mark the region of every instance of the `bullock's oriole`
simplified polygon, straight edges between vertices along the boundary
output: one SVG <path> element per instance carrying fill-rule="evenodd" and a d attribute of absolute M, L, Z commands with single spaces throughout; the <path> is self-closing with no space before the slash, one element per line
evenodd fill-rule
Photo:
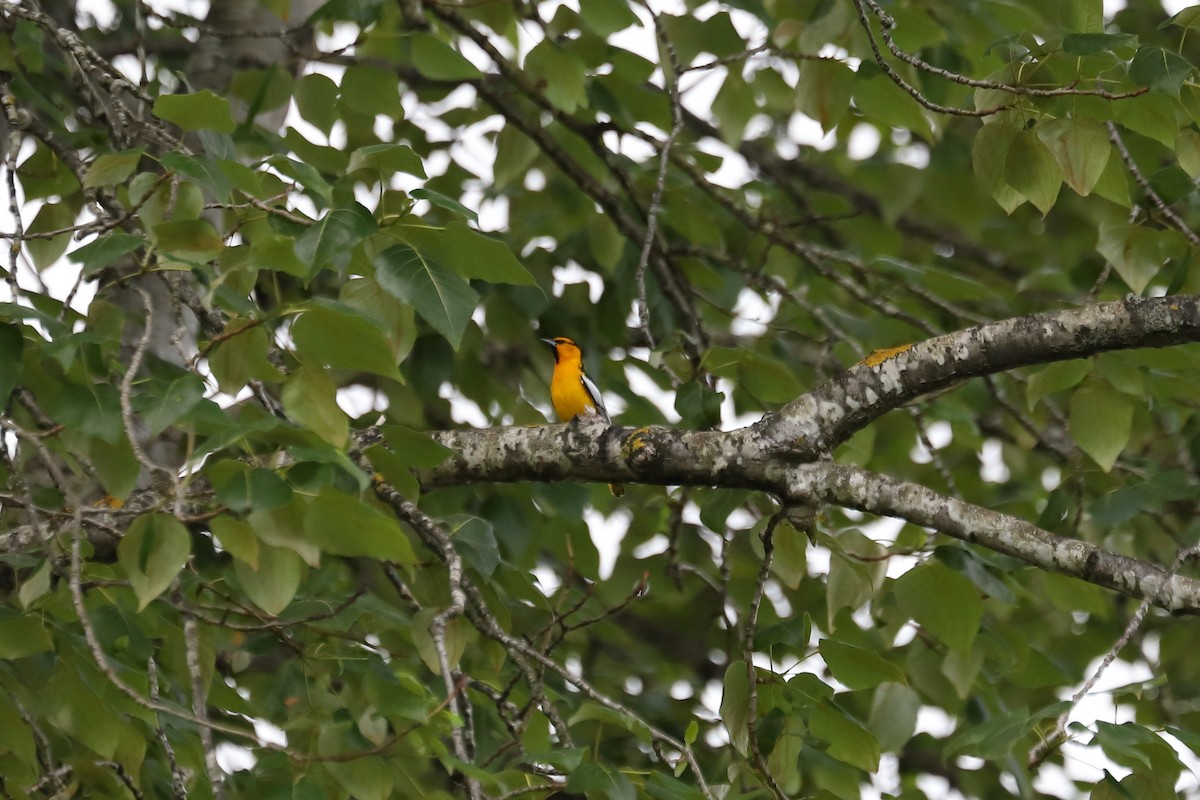
<path fill-rule="evenodd" d="M 567 422 L 577 417 L 598 416 L 607 423 L 611 422 L 598 387 L 586 374 L 582 362 L 582 353 L 578 345 L 567 336 L 541 340 L 552 347 L 554 351 L 555 365 L 550 387 L 552 404 L 560 421 Z M 609 488 L 614 496 L 621 497 L 624 493 L 624 485 L 610 483 Z"/>

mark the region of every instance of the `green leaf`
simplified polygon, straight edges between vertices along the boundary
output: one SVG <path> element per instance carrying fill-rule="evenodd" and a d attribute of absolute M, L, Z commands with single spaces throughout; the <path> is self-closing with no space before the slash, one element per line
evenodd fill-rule
<path fill-rule="evenodd" d="M 46 400 L 47 410 L 54 419 L 68 428 L 74 428 L 87 435 L 98 438 L 110 444 L 115 444 L 122 434 L 123 428 L 118 390 L 110 384 L 93 384 L 85 385 L 71 384 Z"/>
<path fill-rule="evenodd" d="M 232 182 L 216 161 L 206 156 L 191 156 L 179 153 L 170 152 L 162 155 L 159 160 L 163 167 L 191 178 L 206 189 L 221 202 L 228 202 L 233 188 Z"/>
<path fill-rule="evenodd" d="M 719 425 L 721 404 L 724 398 L 724 394 L 714 391 L 703 385 L 702 381 L 694 380 L 683 384 L 676 392 L 675 409 L 682 419 L 681 424 L 693 429 L 706 429 Z"/>
<path fill-rule="evenodd" d="M 462 557 L 478 572 L 486 578 L 491 576 L 499 565 L 501 558 L 499 548 L 491 522 L 476 516 L 464 516 L 451 521 L 451 531 L 455 547 Z"/>
<path fill-rule="evenodd" d="M 686 783 L 675 778 L 655 771 L 644 784 L 647 795 L 654 800 L 704 800 L 704 795 L 696 788 L 692 784 Z M 676 774 L 682 774 L 682 770 L 688 766 L 686 760 L 680 759 L 676 769 Z"/>
<path fill-rule="evenodd" d="M 590 0 L 590 2 L 580 5 L 580 15 L 585 25 L 601 38 L 606 38 L 611 34 L 639 23 L 638 17 L 633 12 L 625 0 Z"/>
<path fill-rule="evenodd" d="M 827 583 L 827 609 L 829 630 L 835 629 L 834 620 L 842 609 L 857 609 L 870 599 L 883 582 L 886 571 L 886 561 L 877 558 L 885 553 L 884 548 L 857 530 L 849 530 L 828 543 L 833 551 Z"/>
<path fill-rule="evenodd" d="M 69 260 L 83 265 L 83 276 L 87 277 L 146 244 L 146 240 L 139 235 L 116 233 L 97 238 L 91 242 L 71 252 L 68 256 Z"/>
<path fill-rule="evenodd" d="M 1090 359 L 1074 359 L 1050 364 L 1030 376 L 1026 389 L 1026 401 L 1028 410 L 1032 411 L 1041 399 L 1055 393 L 1075 386 L 1092 371 L 1092 363 Z"/>
<path fill-rule="evenodd" d="M 404 241 L 415 249 L 450 268 L 459 275 L 469 280 L 479 279 L 492 283 L 538 286 L 535 278 L 516 258 L 506 244 L 470 228 L 462 221 L 453 221 L 442 229 L 425 227 L 405 226 L 400 228 Z"/>
<path fill-rule="evenodd" d="M 284 408 L 288 416 L 335 448 L 343 447 L 349 434 L 349 421 L 345 413 L 336 403 L 336 387 L 324 369 L 310 366 L 303 366 L 294 371 L 284 386 L 282 396 Z"/>
<path fill-rule="evenodd" d="M 31 200 L 54 197 L 66 197 L 79 191 L 80 184 L 73 172 L 45 145 L 39 143 L 32 154 L 19 165 L 17 172 L 26 200 Z"/>
<path fill-rule="evenodd" d="M 387 800 L 393 796 L 393 778 L 385 760 L 375 756 L 357 758 L 349 762 L 328 761 L 323 763 L 349 796 L 361 800 Z"/>
<path fill-rule="evenodd" d="M 260 545 L 252 527 L 247 523 L 224 514 L 219 514 L 210 521 L 210 529 L 222 548 L 254 570 L 259 570 L 259 559 Z"/>
<path fill-rule="evenodd" d="M 0 323 L 0 408 L 7 408 L 9 398 L 19 381 L 23 367 L 22 357 L 24 348 L 23 326 L 12 323 Z"/>
<path fill-rule="evenodd" d="M 957 652 L 969 656 L 983 614 L 983 604 L 977 587 L 969 579 L 937 562 L 931 561 L 910 570 L 895 581 L 893 592 L 902 611 Z"/>
<path fill-rule="evenodd" d="M 1006 167 L 1009 149 L 1022 130 L 1014 125 L 994 122 L 983 126 L 975 136 L 972 146 L 972 161 L 975 173 L 992 197 L 1009 215 L 1026 200 L 1024 196 L 1007 182 Z"/>
<path fill-rule="evenodd" d="M 294 550 L 262 543 L 258 545 L 257 558 L 257 569 L 252 568 L 245 560 L 237 559 L 233 562 L 235 575 L 251 601 L 269 615 L 278 616 L 290 603 L 294 597 L 304 573 L 304 563 Z"/>
<path fill-rule="evenodd" d="M 319 171 L 310 165 L 292 158 L 277 154 L 267 159 L 266 164 L 276 169 L 282 174 L 296 181 L 324 204 L 332 204 L 332 187 L 324 180 Z"/>
<path fill-rule="evenodd" d="M 1164 94 L 1153 92 L 1148 92 L 1139 96 L 1120 101 L 1112 107 L 1118 122 L 1129 129 L 1162 143 L 1166 147 L 1171 148 L 1180 125 L 1176 111 L 1179 101 Z"/>
<path fill-rule="evenodd" d="M 587 106 L 586 79 L 586 66 L 574 51 L 560 47 L 552 37 L 545 37 L 525 57 L 524 70 L 529 80 L 542 91 L 548 101 L 556 107 L 569 114 L 574 113 L 578 108 Z"/>
<path fill-rule="evenodd" d="M 1175 52 L 1158 46 L 1144 45 L 1139 47 L 1130 63 L 1129 78 L 1139 85 L 1148 87 L 1155 91 L 1178 98 L 1183 84 L 1192 74 L 1194 67 L 1187 59 Z"/>
<path fill-rule="evenodd" d="M 318 73 L 309 73 L 300 78 L 296 83 L 294 89 L 294 100 L 301 117 L 325 134 L 329 134 L 334 123 L 338 118 L 337 100 L 339 89 L 336 83 L 326 75 Z"/>
<path fill-rule="evenodd" d="M 1144 371 L 1140 366 L 1129 358 L 1127 354 L 1119 352 L 1098 355 L 1097 362 L 1097 371 L 1107 379 L 1114 389 L 1139 399 L 1146 397 L 1146 386 L 1143 377 Z"/>
<path fill-rule="evenodd" d="M 421 658 L 430 671 L 437 676 L 441 674 L 440 658 L 429 628 L 440 611 L 435 608 L 424 608 L 413 616 L 411 624 L 412 637 Z M 457 670 L 466 649 L 468 626 L 462 616 L 448 619 L 445 630 L 445 645 L 448 664 L 452 670 Z M 578 718 L 577 714 L 569 724 L 574 725 Z"/>
<path fill-rule="evenodd" d="M 1175 151 L 1179 166 L 1194 180 L 1200 177 L 1200 133 L 1191 128 L 1181 128 L 1176 136 Z"/>
<path fill-rule="evenodd" d="M 1069 424 L 1070 434 L 1079 447 L 1106 472 L 1110 471 L 1129 440 L 1132 426 L 1133 402 L 1129 395 L 1101 387 L 1088 387 L 1077 390 L 1072 396 L 1070 407 Z"/>
<path fill-rule="evenodd" d="M 1061 169 L 1064 181 L 1077 193 L 1082 196 L 1089 195 L 1103 173 L 1112 150 L 1107 130 L 1100 121 L 1085 117 L 1054 119 L 1039 125 L 1037 131 L 1039 139 L 1046 145 Z"/>
<path fill-rule="evenodd" d="M 1107 34 L 1103 33 L 1070 33 L 1063 37 L 1062 47 L 1065 53 L 1076 56 L 1087 56 L 1102 52 L 1114 52 L 1120 49 L 1132 49 L 1138 46 L 1139 40 L 1136 35 L 1124 33 Z"/>
<path fill-rule="evenodd" d="M 296 256 L 310 267 L 310 277 L 329 264 L 339 271 L 344 270 L 349 263 L 352 250 L 364 239 L 374 233 L 378 226 L 370 211 L 357 202 L 352 201 L 346 205 L 333 208 L 317 221 L 295 242 Z"/>
<path fill-rule="evenodd" d="M 259 510 L 266 511 L 285 505 L 292 499 L 293 492 L 291 486 L 273 470 L 261 467 L 255 468 L 237 461 L 225 460 L 206 467 L 205 471 L 220 503 L 233 511 Z"/>
<path fill-rule="evenodd" d="M 769 755 L 767 763 L 768 769 L 782 787 L 789 787 L 800 778 L 800 756 L 806 744 L 807 725 L 799 714 L 792 713 L 785 716 L 782 728 Z"/>
<path fill-rule="evenodd" d="M 407 246 L 397 245 L 382 252 L 375 258 L 376 280 L 384 290 L 401 300 L 412 305 L 417 313 L 457 349 L 467 325 L 479 301 L 479 296 L 463 279 L 440 263 Z"/>
<path fill-rule="evenodd" d="M 722 698 L 719 709 L 720 716 L 733 743 L 739 753 L 746 754 L 749 742 L 747 723 L 749 712 L 750 695 L 749 690 L 749 677 L 746 664 L 740 661 L 734 661 L 728 666 L 724 674 Z"/>
<path fill-rule="evenodd" d="M 1157 232 L 1141 226 L 1120 222 L 1101 222 L 1097 250 L 1115 270 L 1135 294 L 1141 294 L 1162 267 L 1164 260 L 1162 241 Z"/>
<path fill-rule="evenodd" d="M 812 710 L 809 720 L 809 726 L 813 735 L 829 743 L 828 754 L 838 760 L 869 772 L 874 772 L 878 767 L 880 755 L 879 743 L 871 733 L 864 729 L 831 703 L 826 702 L 818 705 Z"/>
<path fill-rule="evenodd" d="M 403 118 L 403 109 L 400 99 L 399 78 L 394 70 L 363 64 L 355 64 L 346 69 L 342 76 L 340 88 L 342 102 L 353 111 L 371 116 L 382 115 L 395 118 Z"/>
<path fill-rule="evenodd" d="M 152 232 L 156 246 L 163 252 L 176 256 L 182 260 L 197 262 L 206 262 L 218 256 L 224 248 L 224 243 L 221 237 L 207 221 L 200 219 L 161 222 L 153 227 Z"/>
<path fill-rule="evenodd" d="M 455 451 L 445 447 L 432 439 L 425 433 L 400 425 L 387 425 L 382 429 L 385 439 L 402 464 L 417 469 L 430 469 L 439 465 L 452 456 L 458 455 Z"/>
<path fill-rule="evenodd" d="M 1200 734 L 1193 732 L 1184 730 L 1170 725 L 1165 725 L 1164 730 L 1178 740 L 1195 754 L 1200 755 Z"/>
<path fill-rule="evenodd" d="M 711 530 L 717 531 L 724 530 L 727 518 L 734 510 L 744 505 L 749 499 L 749 494 L 745 490 L 725 488 L 715 488 L 700 492 L 696 498 L 699 505 L 701 522 Z"/>
<path fill-rule="evenodd" d="M 25 245 L 31 260 L 38 272 L 52 265 L 63 255 L 72 239 L 71 230 L 66 231 L 50 238 L 35 238 L 26 240 Z M 39 211 L 27 229 L 27 234 L 43 234 L 71 228 L 75 224 L 76 214 L 72 208 L 63 203 L 46 203 Z"/>
<path fill-rule="evenodd" d="M 137 517 L 122 537 L 118 546 L 118 562 L 128 577 L 139 602 L 138 611 L 142 610 L 169 587 L 188 561 L 191 549 L 190 536 L 182 524 L 172 516 L 151 512 Z"/>
<path fill-rule="evenodd" d="M 0 618 L 0 659 L 14 660 L 53 650 L 53 641 L 37 615 L 20 615 Z"/>
<path fill-rule="evenodd" d="M 402 172 L 423 178 L 427 178 L 422 160 L 408 145 L 391 143 L 386 143 L 358 148 L 351 154 L 347 173 L 352 174 L 361 170 L 369 170 L 374 173 L 373 177 L 388 176 L 396 172 Z"/>
<path fill-rule="evenodd" d="M 1053 155 L 1034 131 L 1022 130 L 1011 140 L 1005 160 L 1004 179 L 1014 189 L 1021 194 L 1045 216 L 1055 204 L 1062 181 L 1062 173 Z"/>
<path fill-rule="evenodd" d="M 133 407 L 139 414 L 146 425 L 151 436 L 156 436 L 196 407 L 203 399 L 206 389 L 203 381 L 199 376 L 185 372 L 180 372 L 169 379 L 161 379 L 142 382 L 132 398 Z"/>
<path fill-rule="evenodd" d="M 496 138 L 496 159 L 493 167 L 494 177 L 494 185 L 500 190 L 514 184 L 519 185 L 524 180 L 530 166 L 541 152 L 537 145 L 512 124 L 505 124 Z"/>
<path fill-rule="evenodd" d="M 293 551 L 308 564 L 314 568 L 320 566 L 320 550 L 305 534 L 304 522 L 307 511 L 307 498 L 295 494 L 290 502 L 282 506 L 266 510 L 255 510 L 248 515 L 246 520 L 261 541 L 274 547 L 285 548 Z M 263 555 L 260 548 L 260 569 Z"/>
<path fill-rule="evenodd" d="M 222 391 L 234 395 L 252 379 L 262 376 L 269 367 L 267 359 L 269 344 L 267 331 L 253 321 L 234 317 L 228 322 L 222 335 L 224 339 L 209 353 L 209 366 Z"/>
<path fill-rule="evenodd" d="M 620 772 L 594 761 L 584 763 L 571 773 L 564 788 L 566 792 L 584 793 L 588 798 L 606 798 L 606 800 L 636 800 L 637 793 L 630 781 Z"/>
<path fill-rule="evenodd" d="M 852 690 L 871 688 L 885 682 L 904 684 L 906 680 L 903 670 L 886 660 L 873 650 L 869 650 L 826 638 L 821 641 L 819 650 L 834 677 Z"/>
<path fill-rule="evenodd" d="M 796 92 L 796 109 L 819 123 L 826 134 L 837 126 L 848 109 L 851 95 L 857 79 L 856 73 L 839 60 L 831 59 L 807 59 L 800 63 Z"/>
<path fill-rule="evenodd" d="M 469 61 L 443 41 L 429 34 L 417 33 L 412 36 L 412 56 L 414 64 L 419 72 L 427 77 L 435 80 L 454 81 L 472 80 L 480 77 L 480 71 Z"/>
<path fill-rule="evenodd" d="M 377 445 L 368 449 L 365 453 L 375 473 L 382 477 L 384 481 L 392 485 L 401 495 L 414 502 L 418 501 L 420 493 L 420 488 L 409 467 L 403 463 L 391 449 L 382 445 Z"/>
<path fill-rule="evenodd" d="M 53 571 L 53 561 L 47 558 L 35 572 L 22 582 L 18 594 L 18 599 L 23 609 L 28 610 L 39 599 L 48 594 L 51 588 L 51 579 Z"/>
<path fill-rule="evenodd" d="M 1165 743 L 1157 734 L 1145 727 L 1132 722 L 1127 722 L 1120 725 L 1097 720 L 1095 735 L 1089 745 L 1099 744 L 1107 756 L 1123 766 L 1134 768 L 1141 766 L 1148 769 L 1153 767 L 1151 752 L 1155 747 L 1166 747 Z"/>
<path fill-rule="evenodd" d="M 885 752 L 900 752 L 906 743 L 911 739 L 916 728 L 918 714 L 922 705 L 920 695 L 906 684 L 888 682 L 879 685 L 874 694 L 867 727 L 877 736 L 881 750 Z"/>
<path fill-rule="evenodd" d="M 855 104 L 867 119 L 890 126 L 903 128 L 914 132 L 917 137 L 927 137 L 932 135 L 931 125 L 922 108 L 914 102 L 911 96 L 897 85 L 874 64 L 864 61 L 857 70 L 854 91 Z"/>
<path fill-rule="evenodd" d="M 755 650 L 768 650 L 779 644 L 785 645 L 792 649 L 800 650 L 806 647 L 811 635 L 811 618 L 806 614 L 759 627 L 755 631 L 754 644 Z"/>
<path fill-rule="evenodd" d="M 961 727 L 950 740 L 946 747 L 947 758 L 962 754 L 971 755 L 990 760 L 1003 760 L 1010 756 L 1018 742 L 1025 737 L 1036 723 L 1031 717 L 1028 709 L 1023 708 L 1004 713 L 997 713 L 979 724 Z"/>
<path fill-rule="evenodd" d="M 110 443 L 96 437 L 88 442 L 87 453 L 93 464 L 105 492 L 114 498 L 123 500 L 129 496 L 135 487 L 140 471 L 140 465 L 126 436 L 119 436 L 116 441 Z"/>
<path fill-rule="evenodd" d="M 229 101 L 206 89 L 192 94 L 159 95 L 154 104 L 153 113 L 159 118 L 176 125 L 186 131 L 211 130 L 223 133 L 233 133 L 236 127 L 231 112 Z"/>
<path fill-rule="evenodd" d="M 296 320 L 291 329 L 297 356 L 303 362 L 311 361 L 338 369 L 369 372 L 398 380 L 400 376 L 397 367 L 396 355 L 382 328 L 349 306 L 327 304 L 306 309 Z"/>
<path fill-rule="evenodd" d="M 774 552 L 772 571 L 789 589 L 796 590 L 807 576 L 806 552 L 809 538 L 802 532 L 797 530 L 788 522 L 784 521 L 778 525 L 773 536 Z"/>
<path fill-rule="evenodd" d="M 738 364 L 737 374 L 743 388 L 752 395 L 765 403 L 782 404 L 789 402 L 802 394 L 805 389 L 797 378 L 794 369 L 779 360 L 750 351 L 745 350 Z"/>
<path fill-rule="evenodd" d="M 1181 27 L 1187 30 L 1200 25 L 1200 7 L 1193 6 L 1184 9 L 1171 16 L 1171 17 L 1159 24 L 1158 29 L 1163 30 L 1170 26 L 1174 26 Z"/>
<path fill-rule="evenodd" d="M 441 193 L 424 188 L 418 188 L 409 193 L 414 200 L 426 200 L 436 206 L 450 211 L 473 222 L 478 223 L 478 214 L 458 201 Z"/>
<path fill-rule="evenodd" d="M 330 487 L 325 487 L 310 504 L 304 523 L 305 533 L 323 552 L 344 556 L 360 556 L 389 561 L 408 566 L 415 564 L 416 560 L 410 542 L 393 516 L 380 512 L 360 499 Z"/>
<path fill-rule="evenodd" d="M 125 150 L 121 153 L 98 156 L 89 166 L 83 178 L 83 188 L 97 188 L 113 186 L 125 182 L 134 172 L 142 156 L 141 149 Z"/>

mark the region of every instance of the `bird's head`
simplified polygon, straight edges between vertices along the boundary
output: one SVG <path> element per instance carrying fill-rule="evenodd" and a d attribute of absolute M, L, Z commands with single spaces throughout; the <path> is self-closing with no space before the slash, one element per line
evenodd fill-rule
<path fill-rule="evenodd" d="M 552 347 L 554 351 L 555 362 L 576 360 L 577 361 L 581 359 L 581 351 L 578 345 L 570 337 L 559 337 L 548 339 L 540 340 Z"/>

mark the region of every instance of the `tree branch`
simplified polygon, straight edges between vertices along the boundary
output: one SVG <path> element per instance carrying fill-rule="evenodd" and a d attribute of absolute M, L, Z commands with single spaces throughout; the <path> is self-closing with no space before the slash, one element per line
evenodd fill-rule
<path fill-rule="evenodd" d="M 818 462 L 836 446 L 886 412 L 969 377 L 992 374 L 1020 366 L 1084 357 L 1109 350 L 1162 346 L 1200 340 L 1200 296 L 1177 296 L 1121 301 L 1009 319 L 940 336 L 862 362 L 751 426 L 730 432 L 607 427 L 601 422 L 576 421 L 562 425 L 436 432 L 431 437 L 456 453 L 439 466 L 417 473 L 425 489 L 472 482 L 583 480 L 601 482 L 640 482 L 667 485 L 715 485 L 765 490 L 788 502 L 824 501 L 897 517 L 1141 599 L 1175 612 L 1200 612 L 1200 582 L 1169 575 L 1154 565 L 1113 554 L 1081 541 L 1059 537 L 1020 520 L 884 476 L 822 463 L 805 467 L 803 462 Z"/>
<path fill-rule="evenodd" d="M 825 463 L 796 467 L 791 473 L 790 491 L 802 498 L 813 498 L 878 515 L 893 516 L 1019 559 L 1046 570 L 1065 574 L 1138 598 L 1175 613 L 1200 614 L 1200 582 L 1140 560 L 1116 554 L 1080 540 L 1058 536 L 1018 518 L 939 494 L 926 487 L 853 467 Z"/>

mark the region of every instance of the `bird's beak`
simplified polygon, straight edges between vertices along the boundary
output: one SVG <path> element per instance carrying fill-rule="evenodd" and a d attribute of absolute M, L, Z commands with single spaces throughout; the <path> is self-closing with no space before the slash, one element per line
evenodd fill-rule
<path fill-rule="evenodd" d="M 552 347 L 557 347 L 553 339 L 540 339 L 538 340 Z"/>

